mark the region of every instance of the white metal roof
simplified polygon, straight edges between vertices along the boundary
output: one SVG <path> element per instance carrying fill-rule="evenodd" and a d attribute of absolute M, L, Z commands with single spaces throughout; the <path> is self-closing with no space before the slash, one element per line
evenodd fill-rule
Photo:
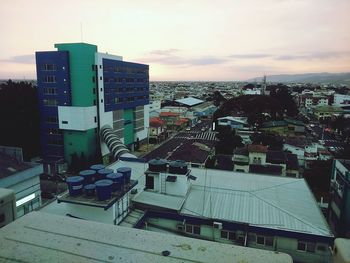
<path fill-rule="evenodd" d="M 289 255 L 275 252 L 230 245 L 196 239 L 141 230 L 93 222 L 39 212 L 33 212 L 0 229 L 0 262 L 74 262 L 79 263 L 84 262 L 218 262 L 229 262 L 233 263 L 244 262 L 250 263 L 259 262 L 291 263 L 292 261 Z M 167 250 L 168 256 L 162 255 Z"/>
<path fill-rule="evenodd" d="M 304 179 L 300 179 L 272 176 L 222 171 L 217 170 L 192 168 L 192 174 L 198 178 L 192 185 L 189 195 L 181 211 L 182 214 L 194 215 L 209 218 L 228 221 L 250 223 L 248 224 L 270 228 L 327 236 L 332 236 L 331 232 L 315 200 Z"/>
<path fill-rule="evenodd" d="M 304 179 L 300 179 L 274 176 L 267 176 L 258 174 L 234 172 L 210 169 L 190 168 L 193 176 L 198 178 L 194 181 L 180 213 L 184 214 L 235 222 L 242 222 L 264 227 L 325 236 L 332 236 L 327 223 L 320 210 L 313 195 Z M 139 180 L 138 190 L 141 191 L 144 186 L 144 179 L 143 172 L 148 168 L 147 164 L 119 161 L 111 166 L 115 169 L 122 166 L 128 166 L 132 168 L 132 179 Z M 162 207 L 167 207 L 173 209 L 173 202 L 166 203 L 162 201 Z M 144 202 L 151 204 L 153 200 L 149 200 L 144 196 Z M 159 194 L 159 198 L 163 198 L 164 195 Z M 157 205 L 158 201 L 153 204 Z"/>
<path fill-rule="evenodd" d="M 186 98 L 176 100 L 176 102 L 189 106 L 193 106 L 204 102 L 205 101 L 196 98 L 190 97 Z"/>

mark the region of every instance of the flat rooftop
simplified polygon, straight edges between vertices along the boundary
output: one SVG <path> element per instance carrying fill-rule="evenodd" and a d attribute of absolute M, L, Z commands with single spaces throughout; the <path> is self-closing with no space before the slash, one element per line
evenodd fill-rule
<path fill-rule="evenodd" d="M 275 252 L 230 245 L 196 239 L 177 236 L 136 229 L 117 226 L 54 215 L 41 212 L 33 212 L 0 229 L 0 262 L 15 262 L 114 262 L 218 262 L 216 261 L 235 263 L 241 262 L 252 263 L 260 262 L 291 263 L 292 259 L 289 255 Z"/>

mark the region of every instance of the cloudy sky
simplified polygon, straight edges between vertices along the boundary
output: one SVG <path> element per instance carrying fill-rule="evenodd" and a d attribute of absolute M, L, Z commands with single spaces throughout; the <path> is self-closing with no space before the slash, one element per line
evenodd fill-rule
<path fill-rule="evenodd" d="M 180 0 L 99 0 L 63 0 L 59 1 L 25 0 L 1 0 L 0 17 L 0 78 L 36 78 L 34 52 L 41 50 L 53 50 L 54 43 L 71 42 L 81 42 L 81 24 L 83 42 L 97 44 L 100 51 L 123 56 L 125 60 L 150 64 L 150 80 L 241 80 L 266 74 L 321 72 L 350 72 L 350 0 Z"/>

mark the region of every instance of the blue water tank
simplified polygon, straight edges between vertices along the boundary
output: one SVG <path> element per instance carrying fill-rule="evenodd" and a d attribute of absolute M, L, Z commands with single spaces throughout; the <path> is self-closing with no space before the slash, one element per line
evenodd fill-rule
<path fill-rule="evenodd" d="M 96 182 L 95 183 L 97 196 L 100 201 L 106 200 L 111 198 L 112 188 L 113 182 L 112 180 L 104 179 L 105 180 L 100 180 Z"/>
<path fill-rule="evenodd" d="M 86 195 L 86 196 L 90 197 L 94 196 L 95 192 L 95 184 L 89 184 L 84 186 L 84 191 Z"/>
<path fill-rule="evenodd" d="M 73 177 L 68 177 L 66 178 L 66 182 L 68 187 L 69 193 L 72 196 L 76 196 L 82 194 L 83 187 L 84 181 L 84 177 L 80 176 L 71 176 Z"/>
<path fill-rule="evenodd" d="M 130 182 L 131 174 L 131 168 L 127 167 L 121 167 L 117 169 L 117 172 L 123 174 L 124 179 L 124 183 L 127 184 Z"/>
<path fill-rule="evenodd" d="M 106 179 L 112 180 L 113 182 L 112 190 L 114 191 L 118 191 L 121 190 L 122 187 L 124 182 L 123 175 L 124 174 L 118 173 L 111 173 L 106 176 Z"/>
<path fill-rule="evenodd" d="M 101 164 L 96 164 L 89 167 L 91 168 L 89 169 L 97 171 L 100 170 L 105 169 L 105 165 Z"/>
<path fill-rule="evenodd" d="M 109 174 L 110 174 L 114 172 L 112 169 L 102 169 L 98 171 L 97 170 L 98 175 L 98 179 L 96 180 L 102 180 L 107 178 L 105 177 Z"/>
<path fill-rule="evenodd" d="M 187 163 L 185 161 L 179 160 L 175 160 L 177 161 L 170 162 L 169 165 L 169 173 L 174 174 L 183 174 L 183 175 L 187 174 L 188 170 Z"/>
<path fill-rule="evenodd" d="M 79 176 L 85 177 L 84 178 L 84 183 L 85 185 L 94 183 L 95 179 L 96 171 L 94 170 L 84 170 L 79 172 Z"/>

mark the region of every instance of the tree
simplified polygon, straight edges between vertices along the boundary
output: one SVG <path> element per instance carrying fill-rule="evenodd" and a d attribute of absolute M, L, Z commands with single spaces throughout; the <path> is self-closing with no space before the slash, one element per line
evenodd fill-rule
<path fill-rule="evenodd" d="M 227 126 L 218 126 L 217 132 L 218 131 L 217 135 L 216 135 L 219 141 L 217 142 L 215 147 L 216 153 L 217 154 L 222 154 L 231 155 L 233 154 L 233 150 L 237 147 L 241 147 L 243 146 L 242 139 L 239 135 L 235 135 L 235 131 L 233 130 L 232 132 L 231 127 Z"/>
<path fill-rule="evenodd" d="M 30 82 L 16 82 L 9 80 L 5 83 L 0 85 L 0 122 L 2 123 L 0 131 L 0 145 L 19 147 L 23 148 L 24 159 L 27 160 L 40 154 L 39 109 L 39 105 L 37 93 L 37 89 Z"/>

